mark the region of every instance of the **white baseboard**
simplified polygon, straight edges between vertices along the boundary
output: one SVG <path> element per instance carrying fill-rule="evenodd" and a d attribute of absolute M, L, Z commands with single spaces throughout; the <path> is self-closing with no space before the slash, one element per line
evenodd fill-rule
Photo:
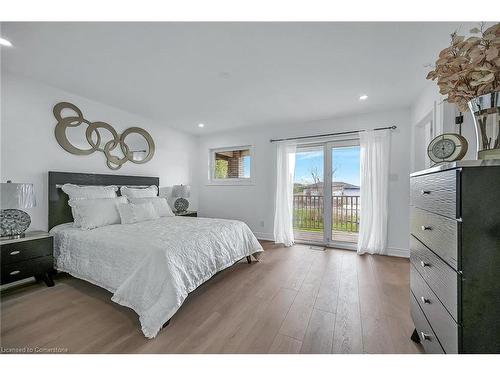
<path fill-rule="evenodd" d="M 269 233 L 257 232 L 253 232 L 257 239 L 261 240 L 274 241 L 274 235 Z"/>
<path fill-rule="evenodd" d="M 410 253 L 409 249 L 398 248 L 394 247 L 391 247 L 387 248 L 387 253 L 384 255 L 390 256 L 408 258 Z M 259 232 L 253 232 L 257 239 L 261 240 L 274 241 L 274 237 L 273 234 L 269 233 Z M 356 245 L 352 245 L 352 247 L 349 243 L 349 250 L 356 250 Z"/>
<path fill-rule="evenodd" d="M 24 284 L 35 284 L 36 282 L 37 281 L 33 278 L 35 277 L 30 277 L 23 279 L 19 280 L 6 284 L 0 286 L 0 291 L 3 291 L 12 287 L 18 286 Z"/>
<path fill-rule="evenodd" d="M 387 254 L 385 255 L 391 256 L 407 258 L 409 258 L 410 254 L 410 250 L 401 248 L 400 248 L 391 247 L 387 248 Z"/>

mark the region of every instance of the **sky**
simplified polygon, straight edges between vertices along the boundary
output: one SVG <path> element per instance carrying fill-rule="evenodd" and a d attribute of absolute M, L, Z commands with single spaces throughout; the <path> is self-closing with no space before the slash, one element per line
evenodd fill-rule
<path fill-rule="evenodd" d="M 360 182 L 360 165 L 359 158 L 360 154 L 359 147 L 341 147 L 332 150 L 332 157 L 333 169 L 335 170 L 334 181 L 340 181 L 350 183 L 359 186 Z M 294 182 L 299 183 L 312 183 L 313 181 L 311 174 L 311 169 L 316 168 L 319 173 L 321 182 L 323 179 L 323 165 L 324 161 L 322 148 L 305 152 L 296 152 L 296 158 L 295 175 Z"/>
<path fill-rule="evenodd" d="M 244 156 L 243 159 L 243 177 L 248 178 L 250 177 L 250 156 Z"/>

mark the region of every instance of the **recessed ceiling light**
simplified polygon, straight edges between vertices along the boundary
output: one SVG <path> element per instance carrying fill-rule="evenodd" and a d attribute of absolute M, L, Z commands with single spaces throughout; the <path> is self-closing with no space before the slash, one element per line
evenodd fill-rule
<path fill-rule="evenodd" d="M 12 43 L 8 40 L 0 37 L 0 45 L 8 47 L 12 47 Z"/>
<path fill-rule="evenodd" d="M 203 128 L 205 125 L 203 123 L 199 123 L 198 126 L 199 128 Z"/>
<path fill-rule="evenodd" d="M 360 96 L 359 99 L 361 100 L 365 100 L 369 97 L 368 96 L 364 94 Z"/>

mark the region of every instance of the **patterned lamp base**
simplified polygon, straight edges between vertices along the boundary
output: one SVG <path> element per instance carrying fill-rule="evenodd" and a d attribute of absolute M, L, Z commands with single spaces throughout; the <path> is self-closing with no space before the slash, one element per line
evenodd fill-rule
<path fill-rule="evenodd" d="M 177 212 L 183 212 L 187 210 L 189 206 L 189 202 L 184 198 L 178 198 L 174 203 L 174 207 Z"/>
<path fill-rule="evenodd" d="M 21 210 L 15 209 L 2 209 L 0 212 L 0 233 L 1 237 L 8 237 L 15 238 L 24 237 L 24 233 L 28 228 L 31 222 L 30 216 L 25 212 Z"/>

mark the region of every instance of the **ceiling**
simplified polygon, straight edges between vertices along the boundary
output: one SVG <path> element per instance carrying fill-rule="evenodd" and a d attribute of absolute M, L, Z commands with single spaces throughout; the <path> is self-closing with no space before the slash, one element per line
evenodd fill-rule
<path fill-rule="evenodd" d="M 449 43 L 449 34 L 461 24 L 454 23 L 115 23 L 2 23 L 2 36 L 10 40 L 15 47 L 2 49 L 2 69 L 27 76 L 73 93 L 153 119 L 165 125 L 195 134 L 202 134 L 240 127 L 293 123 L 407 106 L 425 87 L 426 64 L 434 62 L 438 52 Z M 364 101 L 358 100 L 361 93 L 370 96 Z M 200 122 L 205 124 L 203 130 L 197 127 Z M 468 25 L 462 25 L 461 30 L 468 30 Z"/>

